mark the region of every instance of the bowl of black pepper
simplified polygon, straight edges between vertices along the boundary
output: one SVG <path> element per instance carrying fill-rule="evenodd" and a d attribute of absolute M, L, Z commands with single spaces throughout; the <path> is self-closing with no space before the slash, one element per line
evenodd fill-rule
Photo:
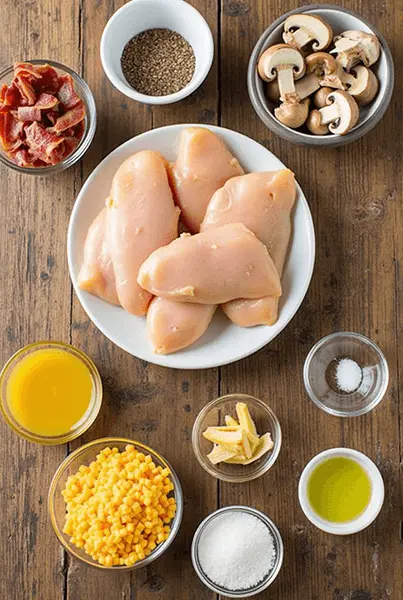
<path fill-rule="evenodd" d="M 117 89 L 128 97 L 146 104 L 169 104 L 179 101 L 193 93 L 202 83 L 210 70 L 214 55 L 214 43 L 210 28 L 201 14 L 193 7 L 183 0 L 132 0 L 115 12 L 106 25 L 101 40 L 100 50 L 102 66 L 108 78 Z"/>

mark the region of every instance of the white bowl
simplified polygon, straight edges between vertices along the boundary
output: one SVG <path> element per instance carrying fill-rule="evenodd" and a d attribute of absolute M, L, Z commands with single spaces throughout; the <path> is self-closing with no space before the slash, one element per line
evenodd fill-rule
<path fill-rule="evenodd" d="M 68 256 L 70 275 L 78 298 L 87 314 L 97 327 L 114 343 L 133 355 L 149 362 L 172 368 L 189 369 L 211 368 L 231 363 L 254 353 L 276 337 L 290 321 L 298 309 L 307 291 L 313 271 L 315 252 L 315 239 L 312 219 L 308 204 L 301 189 L 297 183 L 297 196 L 293 217 L 293 232 L 282 280 L 283 295 L 280 302 L 279 320 L 272 326 L 241 328 L 231 323 L 220 310 L 216 311 L 212 322 L 207 331 L 197 342 L 186 349 L 170 355 L 159 355 L 152 352 L 146 333 L 146 319 L 129 314 L 120 307 L 112 305 L 80 289 L 77 283 L 77 277 L 82 261 L 84 241 L 90 224 L 101 209 L 109 192 L 112 179 L 120 164 L 133 153 L 147 149 L 161 152 L 169 162 L 176 159 L 181 132 L 188 127 L 200 127 L 200 125 L 172 125 L 144 133 L 128 141 L 116 149 L 101 162 L 85 183 L 78 196 L 71 215 L 68 232 Z M 285 168 L 283 163 L 262 145 L 241 134 L 227 129 L 211 126 L 203 126 L 219 135 L 247 172 L 274 170 Z"/>
<path fill-rule="evenodd" d="M 102 35 L 100 48 L 101 60 L 104 71 L 111 82 L 118 90 L 128 97 L 146 104 L 169 104 L 179 101 L 193 93 L 202 83 L 210 70 L 214 55 L 214 44 L 212 34 L 206 21 L 196 9 L 183 0 L 133 0 L 117 10 L 109 20 Z M 196 58 L 195 72 L 189 84 L 176 93 L 164 96 L 151 96 L 139 93 L 129 85 L 124 76 L 121 67 L 121 58 L 124 47 L 134 37 L 143 31 L 155 28 L 165 28 L 175 31 L 188 41 L 192 47 Z"/>
<path fill-rule="evenodd" d="M 322 452 L 317 455 L 307 464 L 302 473 L 300 479 L 298 492 L 300 505 L 306 517 L 317 527 L 325 532 L 337 535 L 348 535 L 359 532 L 371 524 L 377 517 L 382 507 L 384 499 L 384 483 L 382 477 L 378 468 L 367 456 L 360 452 L 353 449 L 343 448 L 334 448 Z M 371 483 L 371 497 L 367 507 L 361 515 L 351 521 L 340 523 L 331 522 L 320 517 L 312 508 L 308 499 L 307 490 L 307 485 L 313 470 L 321 463 L 325 460 L 336 457 L 342 457 L 349 458 L 357 462 L 366 471 Z"/>
<path fill-rule="evenodd" d="M 256 43 L 251 55 L 248 68 L 248 90 L 253 107 L 264 124 L 273 132 L 290 142 L 311 146 L 333 147 L 355 141 L 367 133 L 376 125 L 386 112 L 392 96 L 394 84 L 394 66 L 391 53 L 385 40 L 375 27 L 364 18 L 351 10 L 337 6 L 321 4 L 300 7 L 284 14 L 267 28 Z M 266 99 L 264 91 L 264 84 L 258 75 L 256 67 L 259 58 L 263 51 L 273 45 L 283 41 L 282 36 L 285 20 L 291 15 L 300 13 L 318 15 L 331 25 L 335 35 L 347 30 L 359 30 L 374 34 L 378 37 L 381 47 L 379 60 L 371 68 L 379 82 L 379 90 L 373 101 L 366 106 L 360 107 L 360 114 L 359 119 L 355 127 L 344 136 L 332 135 L 320 136 L 289 128 L 278 121 L 273 114 L 274 105 Z"/>

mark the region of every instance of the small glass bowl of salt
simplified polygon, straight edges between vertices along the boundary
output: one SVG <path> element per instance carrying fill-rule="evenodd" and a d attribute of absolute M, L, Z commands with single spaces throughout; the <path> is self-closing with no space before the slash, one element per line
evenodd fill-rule
<path fill-rule="evenodd" d="M 330 335 L 319 341 L 311 350 L 306 359 L 303 372 L 305 388 L 312 401 L 324 411 L 335 416 L 346 417 L 359 416 L 369 412 L 382 400 L 388 387 L 389 373 L 387 362 L 380 348 L 368 338 L 358 333 L 346 332 L 339 332 Z"/>
<path fill-rule="evenodd" d="M 284 551 L 283 543 L 279 530 L 269 517 L 256 509 L 245 506 L 228 506 L 213 512 L 204 519 L 194 534 L 191 551 L 192 564 L 201 581 L 210 589 L 218 594 L 231 598 L 248 598 L 260 593 L 271 585 L 277 576 L 282 566 Z"/>

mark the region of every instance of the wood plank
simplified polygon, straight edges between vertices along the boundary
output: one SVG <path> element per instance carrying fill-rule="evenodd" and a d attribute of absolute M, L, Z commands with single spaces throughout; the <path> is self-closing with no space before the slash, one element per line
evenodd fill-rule
<path fill-rule="evenodd" d="M 199 372 L 183 372 L 157 367 L 136 359 L 115 347 L 97 331 L 74 298 L 72 329 L 72 342 L 90 354 L 98 365 L 105 385 L 105 396 L 101 413 L 93 427 L 74 446 L 89 440 L 108 435 L 126 436 L 146 443 L 162 452 L 178 472 L 185 494 L 185 509 L 184 520 L 178 538 L 166 555 L 148 568 L 118 577 L 110 577 L 72 562 L 68 570 L 67 585 L 67 598 L 89 600 L 106 597 L 110 600 L 148 600 L 158 595 L 159 600 L 170 600 L 174 597 L 193 599 L 211 598 L 212 594 L 200 584 L 191 566 L 189 550 L 192 535 L 199 521 L 216 507 L 216 483 L 202 471 L 193 455 L 190 439 L 192 425 L 198 411 L 217 391 L 217 371 Z M 84 75 L 96 96 L 100 127 L 94 143 L 84 162 L 85 177 L 105 154 L 128 138 L 146 130 L 179 121 L 188 122 L 215 122 L 217 113 L 216 88 L 216 71 L 212 72 L 202 88 L 190 98 L 174 106 L 147 108 L 124 97 L 113 88 L 100 69 L 98 54 L 98 42 L 105 22 L 120 3 L 116 2 L 109 6 L 97 6 L 87 0 L 84 5 Z M 212 29 L 216 30 L 216 3 L 210 0 L 205 3 L 200 1 L 198 7 L 207 18 Z"/>
<path fill-rule="evenodd" d="M 294 170 L 308 198 L 315 222 L 317 237 L 316 271 L 307 297 L 300 311 L 286 330 L 271 344 L 255 356 L 221 370 L 221 393 L 241 391 L 261 397 L 268 401 L 278 415 L 284 431 L 283 447 L 277 465 L 262 479 L 245 486 L 220 485 L 220 502 L 224 505 L 243 502 L 264 510 L 279 524 L 286 545 L 286 556 L 282 572 L 276 582 L 263 597 L 272 599 L 337 600 L 349 598 L 379 600 L 402 595 L 399 559 L 399 462 L 399 438 L 396 329 L 395 315 L 398 309 L 393 291 L 395 287 L 395 253 L 401 240 L 396 222 L 395 208 L 401 174 L 397 139 L 388 132 L 399 129 L 395 119 L 397 106 L 392 107 L 381 123 L 363 140 L 345 148 L 325 151 L 301 148 L 287 143 L 271 134 L 253 113 L 244 84 L 249 53 L 260 34 L 276 17 L 297 6 L 297 2 L 228 2 L 224 0 L 222 7 L 222 124 L 241 131 L 264 144 Z M 377 462 L 385 479 L 387 496 L 384 508 L 377 522 L 365 531 L 349 538 L 335 538 L 319 532 L 304 517 L 298 505 L 297 490 L 299 476 L 306 462 L 319 450 L 338 445 L 350 446 L 362 450 Z M 391 371 L 391 384 L 383 404 L 371 415 L 350 421 L 333 418 L 322 413 L 307 399 L 302 382 L 303 361 L 313 342 L 330 332 L 344 329 L 360 331 L 378 342 L 386 353 Z M 398 37 L 397 7 L 355 2 L 348 6 L 366 16 L 392 41 Z"/>
<path fill-rule="evenodd" d="M 0 349 L 2 363 L 21 346 L 42 339 L 57 339 L 69 341 L 71 297 L 65 248 L 66 225 L 73 200 L 79 187 L 79 167 L 49 178 L 18 174 L 2 166 L 0 180 L 2 201 L 0 206 L 2 227 L 0 244 L 3 269 L 2 283 L 3 287 L 0 302 L 2 330 Z M 12 600 L 19 598 L 50 600 L 61 600 L 63 596 L 63 554 L 53 532 L 47 513 L 47 490 L 54 472 L 65 455 L 65 447 L 43 447 L 20 440 L 2 421 L 1 426 L 0 463 L 2 467 L 2 484 L 0 494 L 3 523 L 0 554 L 0 597 Z M 39 57 L 58 60 L 76 69 L 79 63 L 79 52 L 77 44 L 71 41 L 79 39 L 79 15 L 76 3 L 61 3 L 57 0 L 49 0 L 41 10 L 35 3 L 16 3 L 4 0 L 0 14 L 0 26 L 2 35 L 1 69 L 15 61 Z"/>

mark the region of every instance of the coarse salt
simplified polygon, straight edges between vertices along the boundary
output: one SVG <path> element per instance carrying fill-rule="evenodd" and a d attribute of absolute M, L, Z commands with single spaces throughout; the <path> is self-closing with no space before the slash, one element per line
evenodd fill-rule
<path fill-rule="evenodd" d="M 208 579 L 224 589 L 230 591 L 246 590 L 254 587 L 269 574 L 275 564 L 276 552 L 273 537 L 267 526 L 259 518 L 242 511 L 223 513 L 212 519 L 205 528 L 200 537 L 198 548 L 198 556 L 201 568 Z"/>
<path fill-rule="evenodd" d="M 363 372 L 361 368 L 354 360 L 347 358 L 342 358 L 337 363 L 335 375 L 337 385 L 340 390 L 347 393 L 354 392 L 360 386 L 363 376 Z"/>

